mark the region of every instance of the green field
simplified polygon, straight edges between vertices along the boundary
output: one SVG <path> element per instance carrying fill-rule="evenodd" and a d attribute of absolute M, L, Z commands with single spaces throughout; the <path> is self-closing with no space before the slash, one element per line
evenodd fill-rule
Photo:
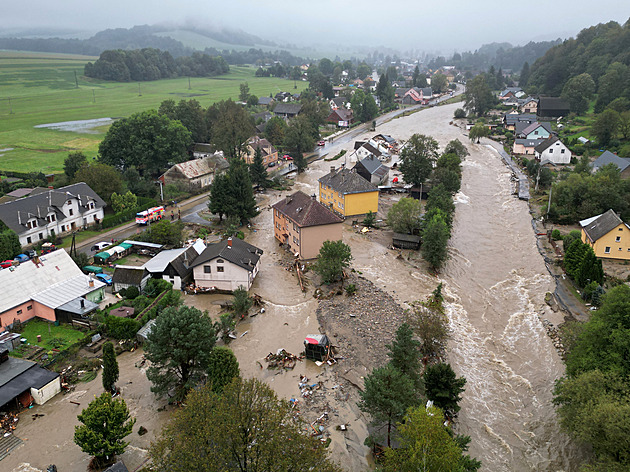
<path fill-rule="evenodd" d="M 88 119 L 125 117 L 136 112 L 158 107 L 163 100 L 170 99 L 176 100 L 194 98 L 205 107 L 219 100 L 238 97 L 240 83 L 247 81 L 252 95 L 264 96 L 281 91 L 294 91 L 294 81 L 275 78 L 254 78 L 255 67 L 232 67 L 229 74 L 214 78 L 190 78 L 183 78 L 137 83 L 106 82 L 82 77 L 84 64 L 97 58 L 59 54 L 0 51 L 0 170 L 53 173 L 62 171 L 64 159 L 70 151 L 81 150 L 93 157 L 108 127 L 97 128 L 95 134 L 33 128 L 37 125 Z M 308 83 L 297 82 L 298 91 L 304 89 Z M 75 71 L 78 82 L 78 89 L 75 80 Z"/>
<path fill-rule="evenodd" d="M 74 329 L 67 325 L 54 326 L 53 324 L 42 320 L 33 319 L 24 324 L 24 330 L 20 333 L 22 337 L 27 339 L 28 343 L 42 347 L 48 350 L 52 350 L 55 346 L 49 342 L 52 339 L 62 339 L 64 344 L 58 348 L 62 350 L 68 347 L 74 343 L 85 337 L 85 333 L 78 330 Z M 37 335 L 41 335 L 42 341 L 37 343 Z"/>

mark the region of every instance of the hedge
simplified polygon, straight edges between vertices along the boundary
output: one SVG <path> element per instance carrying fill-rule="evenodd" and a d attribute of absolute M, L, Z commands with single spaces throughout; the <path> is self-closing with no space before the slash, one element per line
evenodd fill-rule
<path fill-rule="evenodd" d="M 137 197 L 138 204 L 135 208 L 113 215 L 105 216 L 102 221 L 102 229 L 113 227 L 123 223 L 125 223 L 134 219 L 137 213 L 158 205 L 157 200 L 144 197 Z"/>

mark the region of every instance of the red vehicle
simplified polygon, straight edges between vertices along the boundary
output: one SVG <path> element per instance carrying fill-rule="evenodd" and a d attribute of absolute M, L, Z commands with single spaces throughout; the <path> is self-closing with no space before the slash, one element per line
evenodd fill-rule
<path fill-rule="evenodd" d="M 317 145 L 320 146 L 325 146 L 325 141 L 323 140 L 321 140 L 317 142 Z"/>
<path fill-rule="evenodd" d="M 293 159 L 290 155 L 286 154 L 284 156 L 283 154 L 283 159 L 288 160 L 293 160 Z"/>
<path fill-rule="evenodd" d="M 136 223 L 141 225 L 145 225 L 151 222 L 161 220 L 164 216 L 165 211 L 163 205 L 158 207 L 152 207 L 147 210 L 140 212 L 136 214 Z"/>
<path fill-rule="evenodd" d="M 0 267 L 5 268 L 11 267 L 13 264 L 13 260 L 6 260 L 2 262 L 0 262 Z"/>
<path fill-rule="evenodd" d="M 42 246 L 42 250 L 41 251 L 42 255 L 43 255 L 47 254 L 56 250 L 56 249 L 55 245 L 49 242 L 48 243 L 44 243 Z"/>

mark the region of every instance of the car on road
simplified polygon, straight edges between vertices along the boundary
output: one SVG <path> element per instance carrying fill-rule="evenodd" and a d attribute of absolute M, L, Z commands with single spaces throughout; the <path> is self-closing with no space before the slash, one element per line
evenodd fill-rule
<path fill-rule="evenodd" d="M 275 166 L 276 164 L 275 162 L 271 162 L 268 164 L 268 168 L 269 166 L 270 168 Z"/>
<path fill-rule="evenodd" d="M 98 243 L 97 243 L 90 248 L 90 250 L 94 252 L 98 252 L 111 245 L 111 243 L 109 242 L 100 242 Z"/>
<path fill-rule="evenodd" d="M 284 156 L 283 154 L 283 159 L 288 160 L 293 160 L 293 159 L 290 155 L 286 154 Z"/>
<path fill-rule="evenodd" d="M 7 268 L 12 266 L 14 261 L 12 260 L 6 260 L 2 262 L 0 262 L 0 267 L 3 268 Z"/>
<path fill-rule="evenodd" d="M 103 282 L 109 286 L 113 285 L 112 284 L 112 278 L 110 275 L 102 273 L 100 273 L 95 275 L 96 279 L 101 280 L 99 281 Z"/>
<path fill-rule="evenodd" d="M 25 254 L 31 259 L 35 258 L 38 255 L 36 251 L 32 249 L 25 251 Z"/>
<path fill-rule="evenodd" d="M 15 260 L 21 263 L 26 262 L 30 259 L 29 258 L 26 254 L 20 254 L 15 257 Z"/>
<path fill-rule="evenodd" d="M 317 142 L 317 145 L 320 146 L 325 146 L 325 141 L 323 140 L 321 140 Z"/>

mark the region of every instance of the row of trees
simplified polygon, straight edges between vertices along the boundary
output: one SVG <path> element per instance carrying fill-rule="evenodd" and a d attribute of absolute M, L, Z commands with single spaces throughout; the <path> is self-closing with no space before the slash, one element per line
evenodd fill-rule
<path fill-rule="evenodd" d="M 229 64 L 220 56 L 213 56 L 195 51 L 191 56 L 182 56 L 175 59 L 169 52 L 151 48 L 144 49 L 124 50 L 120 49 L 103 51 L 94 63 L 89 62 L 85 65 L 84 72 L 85 76 L 105 80 L 122 82 L 135 81 L 146 81 L 180 77 L 209 77 L 229 73 Z"/>
<path fill-rule="evenodd" d="M 561 427 L 575 440 L 591 446 L 595 457 L 588 470 L 597 471 L 621 471 L 630 468 L 630 447 L 627 440 L 630 430 L 628 418 L 630 411 L 630 393 L 627 380 L 630 373 L 630 363 L 627 355 L 630 336 L 630 287 L 622 284 L 613 288 L 604 296 L 601 308 L 593 313 L 591 319 L 585 323 L 571 323 L 565 327 L 565 346 L 567 350 L 566 364 L 567 368 L 566 376 L 557 382 L 554 392 L 554 401 L 558 407 Z"/>

